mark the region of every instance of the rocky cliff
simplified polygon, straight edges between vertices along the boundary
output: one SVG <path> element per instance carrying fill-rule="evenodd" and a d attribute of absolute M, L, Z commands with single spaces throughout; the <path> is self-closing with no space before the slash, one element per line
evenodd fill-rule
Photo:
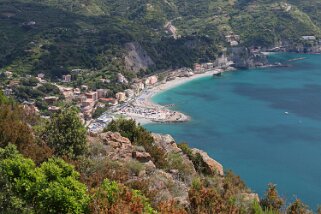
<path fill-rule="evenodd" d="M 148 54 L 139 43 L 135 42 L 130 42 L 132 43 L 126 43 L 125 45 L 125 49 L 127 52 L 125 55 L 125 62 L 126 68 L 130 71 L 138 72 L 141 70 L 145 70 L 150 67 L 154 66 L 155 64 Z"/>
<path fill-rule="evenodd" d="M 224 172 L 223 167 L 220 163 L 208 156 L 205 152 L 198 149 L 192 149 L 192 155 L 199 157 L 197 163 L 177 145 L 175 141 L 170 135 L 152 134 L 154 140 L 154 144 L 165 153 L 169 164 L 165 169 L 157 168 L 153 162 L 150 154 L 143 147 L 132 144 L 129 139 L 122 137 L 118 132 L 105 132 L 93 137 L 89 137 L 89 141 L 92 147 L 96 148 L 100 148 L 101 157 L 105 157 L 126 167 L 131 171 L 131 175 L 124 181 L 127 185 L 131 185 L 139 183 L 144 184 L 148 191 L 153 192 L 154 204 L 164 201 L 174 201 L 182 206 L 186 207 L 190 206 L 189 191 L 195 178 L 202 176 L 195 164 L 201 165 L 208 170 L 214 177 L 218 185 L 223 185 L 219 188 L 224 188 Z M 238 194 L 240 200 L 251 201 L 258 200 L 258 195 L 247 191 L 243 191 Z"/>
<path fill-rule="evenodd" d="M 268 64 L 268 62 L 267 57 L 260 52 L 251 52 L 249 48 L 245 47 L 230 47 L 227 52 L 228 58 L 229 60 L 234 62 L 234 67 L 239 68 L 250 68 L 263 66 Z"/>

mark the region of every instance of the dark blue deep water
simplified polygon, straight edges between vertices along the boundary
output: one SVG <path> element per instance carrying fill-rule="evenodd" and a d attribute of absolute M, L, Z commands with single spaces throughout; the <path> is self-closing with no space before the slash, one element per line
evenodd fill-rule
<path fill-rule="evenodd" d="M 321 55 L 307 55 L 279 54 L 271 56 L 269 60 L 284 62 L 291 58 L 306 57 L 304 60 L 289 62 L 290 67 L 282 68 L 273 68 L 246 70 L 225 73 L 219 78 L 208 77 L 192 81 L 178 87 L 162 93 L 153 98 L 155 102 L 162 104 L 176 104 L 175 108 L 191 116 L 192 120 L 188 123 L 176 124 L 151 124 L 144 126 L 154 132 L 171 134 L 179 142 L 188 142 L 191 147 L 195 147 L 205 150 L 212 157 L 223 164 L 226 169 L 231 169 L 242 177 L 242 178 L 252 190 L 257 192 L 262 196 L 269 182 L 277 184 L 279 192 L 289 203 L 297 196 L 314 209 L 321 203 Z"/>

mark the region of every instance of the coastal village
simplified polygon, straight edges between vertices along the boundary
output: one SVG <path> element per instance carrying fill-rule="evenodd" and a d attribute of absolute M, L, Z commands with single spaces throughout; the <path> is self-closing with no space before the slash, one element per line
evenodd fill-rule
<path fill-rule="evenodd" d="M 2 89 L 5 96 L 11 96 L 15 95 L 15 87 L 19 86 L 20 82 L 28 78 L 33 90 L 42 87 L 46 84 L 51 84 L 58 89 L 61 96 L 48 94 L 42 97 L 42 101 L 45 108 L 45 113 L 37 108 L 36 102 L 31 99 L 22 100 L 23 105 L 26 110 L 39 113 L 42 117 L 49 118 L 51 114 L 60 111 L 63 106 L 67 103 L 72 104 L 80 110 L 79 116 L 90 132 L 96 133 L 103 130 L 106 125 L 114 119 L 121 117 L 134 119 L 141 124 L 153 122 L 181 122 L 188 121 L 190 118 L 182 113 L 171 110 L 172 104 L 164 106 L 159 105 L 152 102 L 151 98 L 156 94 L 163 90 L 170 88 L 187 81 L 196 78 L 213 75 L 218 76 L 223 72 L 229 70 L 234 70 L 235 64 L 239 60 L 242 64 L 245 59 L 229 58 L 224 55 L 211 62 L 201 64 L 196 63 L 193 68 L 184 68 L 173 70 L 163 72 L 141 78 L 134 78 L 129 80 L 121 73 L 117 73 L 116 78 L 117 84 L 126 86 L 126 89 L 111 93 L 110 90 L 103 87 L 94 89 L 85 84 L 75 87 L 73 83 L 75 80 L 74 75 L 83 72 L 82 69 L 71 69 L 70 74 L 62 75 L 60 80 L 53 83 L 48 83 L 45 73 L 39 73 L 35 76 L 28 75 L 24 78 L 15 78 L 14 72 L 8 70 L 0 74 L 0 77 L 5 78 L 9 83 Z M 240 41 L 240 35 L 230 34 L 225 38 L 237 55 L 245 50 L 237 47 Z M 262 53 L 260 48 L 253 48 L 249 50 L 251 54 L 255 56 Z M 301 40 L 308 41 L 316 41 L 316 36 L 303 36 Z M 258 67 L 266 66 L 266 64 L 259 61 L 253 66 Z M 99 80 L 104 83 L 109 84 L 111 80 L 106 78 Z M 282 51 L 282 47 L 276 47 L 268 51 Z"/>
<path fill-rule="evenodd" d="M 70 87 L 73 80 L 70 74 L 62 76 L 60 82 L 53 83 L 59 90 L 63 96 L 44 96 L 42 99 L 47 106 L 47 111 L 50 115 L 41 115 L 48 118 L 51 114 L 61 110 L 60 103 L 72 103 L 80 109 L 79 115 L 90 132 L 96 133 L 103 130 L 109 122 L 116 118 L 122 117 L 135 119 L 138 123 L 159 122 L 181 122 L 189 120 L 188 116 L 176 111 L 170 109 L 171 105 L 163 106 L 158 105 L 151 102 L 151 97 L 161 90 L 185 82 L 186 80 L 214 74 L 218 75 L 225 70 L 232 70 L 233 63 L 222 57 L 213 62 L 201 64 L 195 64 L 194 69 L 184 68 L 165 72 L 143 78 L 135 78 L 130 81 L 121 73 L 117 73 L 117 82 L 120 84 L 125 84 L 130 87 L 111 96 L 109 90 L 103 88 L 94 90 L 90 90 L 87 85 L 81 85 L 81 87 Z M 14 87 L 20 84 L 19 80 L 13 79 L 13 72 L 9 71 L 5 71 L 2 75 L 9 79 L 9 84 L 2 90 L 6 96 L 14 96 Z M 38 81 L 33 88 L 37 88 L 47 83 L 45 74 L 40 73 L 33 77 L 29 75 L 27 78 L 34 78 Z M 33 100 L 24 100 L 23 105 L 26 110 L 41 113 Z M 93 115 L 98 108 L 107 109 L 99 117 L 94 119 Z M 80 72 L 82 69 L 75 69 L 71 72 Z"/>

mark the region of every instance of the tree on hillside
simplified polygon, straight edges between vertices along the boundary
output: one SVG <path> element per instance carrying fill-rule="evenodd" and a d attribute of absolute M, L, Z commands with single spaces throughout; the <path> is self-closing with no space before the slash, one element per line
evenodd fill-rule
<path fill-rule="evenodd" d="M 72 166 L 59 159 L 50 159 L 37 168 L 34 162 L 30 159 L 25 158 L 19 153 L 14 145 L 10 144 L 4 149 L 0 148 L 0 211 L 4 213 L 83 213 L 87 210 L 89 199 L 86 186 L 78 181 L 79 175 Z"/>
<path fill-rule="evenodd" d="M 68 108 L 58 113 L 53 115 L 50 121 L 48 121 L 43 133 L 43 138 L 48 144 L 48 145 L 54 149 L 55 154 L 60 156 L 67 155 L 74 157 L 84 154 L 86 150 L 86 130 L 79 117 L 76 109 L 72 108 Z"/>
<path fill-rule="evenodd" d="M 2 91 L 0 91 L 0 105 L 9 103 L 9 99 L 4 95 Z"/>
<path fill-rule="evenodd" d="M 262 199 L 260 203 L 262 207 L 264 210 L 268 210 L 279 211 L 283 205 L 284 204 L 284 200 L 279 196 L 277 191 L 276 186 L 275 184 L 270 184 L 269 183 L 268 188 L 265 194 L 265 198 Z"/>
<path fill-rule="evenodd" d="M 312 214 L 313 212 L 307 208 L 309 207 L 303 203 L 300 199 L 297 199 L 287 208 L 286 213 L 289 214 Z"/>
<path fill-rule="evenodd" d="M 27 114 L 22 107 L 16 104 L 0 104 L 0 147 L 4 147 L 11 143 L 15 145 L 20 153 L 27 157 L 32 159 L 38 164 L 49 158 L 52 154 L 51 150 L 45 143 L 41 141 L 36 137 L 30 124 L 34 123 L 37 120 L 34 120 L 33 115 Z"/>
<path fill-rule="evenodd" d="M 154 144 L 154 140 L 150 133 L 146 129 L 141 126 L 136 124 L 137 123 L 133 120 L 120 119 L 118 120 L 114 120 L 110 123 L 108 125 L 105 130 L 106 131 L 118 132 L 124 137 L 128 138 L 132 143 L 136 145 L 143 146 L 148 153 L 152 156 L 152 160 L 155 164 L 157 167 L 165 169 L 167 165 L 166 156 L 162 149 L 161 149 L 157 146 Z"/>
<path fill-rule="evenodd" d="M 92 189 L 92 200 L 90 206 L 91 213 L 141 213 L 152 214 L 157 213 L 151 206 L 148 198 L 145 197 L 141 192 L 137 190 L 133 190 L 125 186 L 114 181 L 110 181 L 106 178 L 98 188 Z"/>

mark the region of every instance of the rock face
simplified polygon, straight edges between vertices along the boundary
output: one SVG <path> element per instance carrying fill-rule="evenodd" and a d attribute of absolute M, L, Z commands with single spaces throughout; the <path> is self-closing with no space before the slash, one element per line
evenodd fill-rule
<path fill-rule="evenodd" d="M 100 133 L 99 137 L 104 145 L 107 146 L 108 154 L 109 157 L 113 160 L 131 160 L 132 158 L 132 154 L 134 147 L 131 143 L 129 139 L 122 137 L 119 133 L 115 132 L 116 133 L 111 132 L 107 132 L 105 133 Z"/>
<path fill-rule="evenodd" d="M 244 201 L 255 201 L 260 202 L 260 201 L 259 197 L 257 193 L 243 193 L 241 194 Z"/>
<path fill-rule="evenodd" d="M 222 176 L 224 176 L 224 172 L 223 167 L 220 163 L 209 157 L 207 153 L 201 150 L 193 148 L 192 150 L 193 154 L 195 154 L 199 153 L 202 158 L 203 162 L 205 163 L 209 170 L 213 172 L 213 173 L 217 173 Z"/>
<path fill-rule="evenodd" d="M 165 135 L 157 134 L 153 133 L 152 135 L 154 139 L 156 145 L 161 148 L 167 153 L 173 152 L 174 153 L 181 153 L 182 151 L 177 145 L 175 142 L 175 141 L 171 135 Z"/>
<path fill-rule="evenodd" d="M 125 62 L 127 70 L 138 72 L 142 69 L 145 70 L 149 67 L 151 67 L 155 65 L 155 64 L 146 51 L 142 48 L 140 44 L 136 42 L 126 43 L 125 47 L 127 51 L 127 53 L 125 56 Z"/>
<path fill-rule="evenodd" d="M 149 178 L 151 182 L 150 181 L 149 189 L 156 194 L 157 202 L 173 200 L 179 202 L 180 205 L 186 206 L 189 204 L 188 199 L 188 191 L 189 187 L 184 183 L 180 181 L 174 179 L 172 175 L 161 170 L 156 170 Z"/>
<path fill-rule="evenodd" d="M 228 58 L 229 60 L 234 62 L 234 67 L 239 68 L 249 68 L 261 66 L 268 64 L 268 62 L 267 58 L 264 54 L 260 53 L 251 53 L 251 52 L 248 48 L 244 47 L 233 47 L 228 49 Z"/>
<path fill-rule="evenodd" d="M 130 140 L 120 135 L 120 133 L 114 132 L 106 132 L 89 137 L 91 143 L 96 146 L 98 152 L 99 150 L 100 157 L 104 156 L 109 160 L 115 161 L 120 166 L 128 168 L 128 177 L 125 183 L 141 184 L 148 189 L 151 193 L 155 195 L 153 201 L 156 204 L 162 201 L 175 201 L 185 207 L 189 207 L 189 190 L 193 182 L 194 178 L 204 176 L 197 172 L 193 163 L 190 159 L 177 145 L 174 140 L 170 135 L 152 134 L 155 144 L 166 153 L 166 160 L 169 162 L 165 169 L 161 169 L 156 167 L 152 160 L 152 156 L 143 147 L 131 144 Z M 224 174 L 222 165 L 213 159 L 209 157 L 207 153 L 198 149 L 191 149 L 193 154 L 199 154 L 208 172 L 213 172 L 213 176 L 215 176 L 215 181 L 220 182 L 224 179 Z M 258 201 L 259 199 L 257 194 L 246 191 L 237 194 L 239 201 L 250 202 L 254 200 Z"/>
<path fill-rule="evenodd" d="M 120 148 L 132 147 L 131 143 L 129 139 L 121 136 L 120 133 L 116 132 L 105 132 L 107 133 L 102 133 L 100 134 L 100 138 L 102 139 L 105 144 L 109 145 L 115 149 Z"/>
<path fill-rule="evenodd" d="M 135 159 L 136 159 L 141 162 L 145 163 L 151 161 L 151 156 L 150 154 L 146 152 L 141 152 L 135 151 L 132 153 L 132 157 Z"/>

